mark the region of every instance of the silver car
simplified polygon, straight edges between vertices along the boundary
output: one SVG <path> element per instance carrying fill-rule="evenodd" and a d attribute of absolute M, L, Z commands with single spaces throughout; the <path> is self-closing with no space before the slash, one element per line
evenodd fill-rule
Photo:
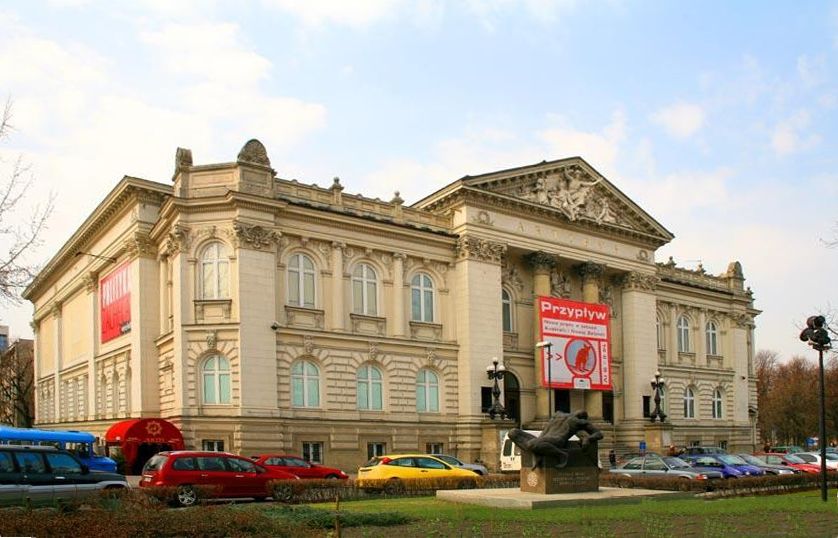
<path fill-rule="evenodd" d="M 466 463 L 453 456 L 447 455 L 433 454 L 433 456 L 453 466 L 473 471 L 479 475 L 484 476 L 488 474 L 488 470 L 483 464 L 470 463 Z"/>
<path fill-rule="evenodd" d="M 737 455 L 741 458 L 749 465 L 761 468 L 768 474 L 776 475 L 785 474 L 793 474 L 803 472 L 796 469 L 791 468 L 787 466 L 772 464 L 768 463 L 753 455 L 743 453 Z"/>
<path fill-rule="evenodd" d="M 694 467 L 685 461 L 677 457 L 667 456 L 660 456 L 656 454 L 647 454 L 643 456 L 639 456 L 626 461 L 622 466 L 610 469 L 611 473 L 632 477 L 642 476 L 655 477 L 677 477 L 689 479 L 704 480 L 722 478 L 722 473 L 712 469 L 700 467 Z"/>
<path fill-rule="evenodd" d="M 821 456 L 820 452 L 799 452 L 793 454 L 807 463 L 821 466 Z M 828 471 L 834 471 L 838 470 L 838 454 L 827 452 L 826 455 L 826 466 Z"/>

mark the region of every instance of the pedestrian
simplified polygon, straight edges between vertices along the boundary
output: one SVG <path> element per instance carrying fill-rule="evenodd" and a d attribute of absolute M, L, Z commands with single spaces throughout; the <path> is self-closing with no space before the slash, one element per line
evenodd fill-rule
<path fill-rule="evenodd" d="M 608 456 L 610 465 L 611 468 L 615 468 L 617 463 L 617 459 L 615 450 L 612 448 L 609 452 Z"/>

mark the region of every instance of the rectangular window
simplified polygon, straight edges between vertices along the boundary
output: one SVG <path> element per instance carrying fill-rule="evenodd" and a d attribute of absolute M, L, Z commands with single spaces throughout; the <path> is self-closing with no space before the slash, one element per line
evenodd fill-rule
<path fill-rule="evenodd" d="M 427 411 L 426 391 L 426 387 L 422 385 L 417 385 L 416 390 L 416 407 L 417 411 L 422 412 Z"/>
<path fill-rule="evenodd" d="M 429 322 L 433 322 L 433 312 L 434 308 L 433 303 L 433 292 L 427 289 L 424 293 L 425 298 L 424 303 L 424 307 L 425 309 L 423 321 Z"/>
<path fill-rule="evenodd" d="M 291 271 L 289 274 L 288 284 L 289 282 L 288 293 L 288 300 L 289 304 L 296 306 L 301 304 L 300 298 L 299 277 L 299 273 L 296 271 Z"/>
<path fill-rule="evenodd" d="M 651 397 L 649 396 L 645 396 L 645 395 L 641 398 L 643 398 L 642 411 L 643 409 L 643 417 L 648 419 L 651 415 L 651 411 L 650 406 Z"/>
<path fill-rule="evenodd" d="M 412 307 L 411 315 L 411 319 L 415 321 L 422 321 L 421 314 L 421 303 L 420 305 L 421 293 L 418 288 L 413 288 L 412 291 L 411 305 Z"/>
<path fill-rule="evenodd" d="M 314 278 L 314 274 L 306 273 L 304 276 L 304 297 L 303 306 L 310 308 L 314 308 L 315 284 Z"/>
<path fill-rule="evenodd" d="M 376 382 L 371 385 L 372 392 L 372 396 L 371 409 L 376 410 L 381 410 L 383 407 L 382 382 Z"/>
<path fill-rule="evenodd" d="M 614 412 L 614 399 L 613 392 L 602 392 L 602 403 L 603 421 L 613 424 L 614 420 L 613 418 Z"/>
<path fill-rule="evenodd" d="M 488 412 L 492 406 L 492 387 L 481 387 L 481 412 L 484 413 Z"/>
<path fill-rule="evenodd" d="M 720 440 L 718 443 L 719 448 L 724 449 L 722 450 L 727 450 L 728 446 L 728 444 L 727 440 Z"/>
<path fill-rule="evenodd" d="M 368 459 L 378 456 L 384 455 L 386 451 L 386 443 L 376 442 L 372 442 L 367 444 L 367 455 Z"/>
<path fill-rule="evenodd" d="M 220 391 L 218 403 L 231 403 L 231 397 L 230 374 L 220 373 L 218 374 L 219 382 L 219 391 Z"/>
<path fill-rule="evenodd" d="M 322 464 L 323 462 L 323 443 L 319 442 L 302 442 L 302 451 L 303 459 L 311 463 Z"/>
<path fill-rule="evenodd" d="M 443 443 L 426 443 L 426 453 L 431 454 L 444 454 L 444 447 Z"/>
<path fill-rule="evenodd" d="M 229 298 L 229 278 L 228 263 L 218 263 L 218 293 L 217 298 Z"/>
<path fill-rule="evenodd" d="M 368 282 L 367 285 L 367 293 L 366 298 L 367 302 L 367 306 L 366 311 L 363 313 L 367 315 L 373 316 L 377 315 L 377 304 L 376 282 Z"/>
<path fill-rule="evenodd" d="M 309 382 L 307 388 L 308 388 L 307 397 L 307 407 L 319 407 L 319 384 L 315 382 Z"/>
<path fill-rule="evenodd" d="M 359 381 L 357 384 L 357 404 L 359 409 L 369 409 L 368 394 L 368 389 L 367 382 L 363 381 Z"/>
<path fill-rule="evenodd" d="M 204 395 L 203 401 L 206 403 L 217 403 L 215 376 L 214 374 L 206 374 L 206 372 L 203 376 L 203 391 L 204 389 L 203 397 Z"/>
<path fill-rule="evenodd" d="M 433 385 L 429 387 L 428 404 L 428 411 L 433 412 L 439 412 L 439 401 L 438 386 Z"/>
<path fill-rule="evenodd" d="M 208 440 L 204 439 L 206 440 L 202 440 L 202 450 L 207 451 L 213 451 L 224 452 L 224 440 Z"/>

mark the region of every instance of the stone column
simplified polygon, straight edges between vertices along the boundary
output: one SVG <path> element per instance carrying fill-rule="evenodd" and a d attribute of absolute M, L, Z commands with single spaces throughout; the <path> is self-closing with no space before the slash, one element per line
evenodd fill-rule
<path fill-rule="evenodd" d="M 64 419 L 61 413 L 61 372 L 63 366 L 62 362 L 62 341 L 63 340 L 61 303 L 56 303 L 53 307 L 51 312 L 55 319 L 54 324 L 55 327 L 53 348 L 55 368 L 54 383 L 53 414 L 53 418 L 52 422 L 58 422 Z"/>
<path fill-rule="evenodd" d="M 96 420 L 96 389 L 95 360 L 98 355 L 99 345 L 99 332 L 98 283 L 98 274 L 90 271 L 85 280 L 85 286 L 86 290 L 89 295 L 89 305 L 91 316 L 91 355 L 88 361 L 87 376 L 86 375 L 87 385 L 87 416 L 86 420 Z"/>
<path fill-rule="evenodd" d="M 538 296 L 551 296 L 550 272 L 556 265 L 556 256 L 540 251 L 527 254 L 525 258 L 533 270 L 533 299 L 537 300 Z M 533 381 L 536 397 L 536 420 L 547 420 L 550 415 L 550 389 L 542 385 L 542 381 L 545 377 L 542 356 L 542 349 L 534 348 L 535 377 Z M 533 342 L 539 342 L 541 325 L 540 314 L 535 304 L 533 310 Z M 555 348 L 552 352 L 556 354 Z"/>
<path fill-rule="evenodd" d="M 678 338 L 678 327 L 677 329 L 678 313 L 677 306 L 674 304 L 670 304 L 670 332 L 669 361 L 670 364 L 677 364 L 679 355 Z"/>
<path fill-rule="evenodd" d="M 394 253 L 393 257 L 394 261 L 393 274 L 392 322 L 392 335 L 397 337 L 405 335 L 405 321 L 404 288 L 404 264 L 405 254 L 401 253 Z"/>
<path fill-rule="evenodd" d="M 696 365 L 707 366 L 707 361 L 706 357 L 707 353 L 706 344 L 706 335 L 705 331 L 706 327 L 706 309 L 699 309 L 697 317 L 697 326 L 694 332 L 695 336 Z"/>
<path fill-rule="evenodd" d="M 623 399 L 624 419 L 629 420 L 643 421 L 642 396 L 650 393 L 649 380 L 653 377 L 657 367 L 657 350 L 655 329 L 656 299 L 654 292 L 658 278 L 653 274 L 646 274 L 631 272 L 624 276 L 622 284 L 623 377 Z"/>
<path fill-rule="evenodd" d="M 344 287 L 343 250 L 346 245 L 341 242 L 332 242 L 332 294 L 331 329 L 337 331 L 345 331 L 345 324 Z"/>
<path fill-rule="evenodd" d="M 604 266 L 589 261 L 577 266 L 576 269 L 582 280 L 582 294 L 583 302 L 590 303 L 599 303 L 600 293 L 600 279 L 604 272 Z M 597 420 L 601 420 L 603 414 L 602 391 L 585 391 L 584 396 L 585 408 L 591 418 Z"/>

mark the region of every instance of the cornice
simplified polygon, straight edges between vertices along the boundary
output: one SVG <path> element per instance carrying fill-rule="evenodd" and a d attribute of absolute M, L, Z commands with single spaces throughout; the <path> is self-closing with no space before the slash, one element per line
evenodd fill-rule
<path fill-rule="evenodd" d="M 98 234 L 102 231 L 106 224 L 129 207 L 132 202 L 163 204 L 166 197 L 172 194 L 172 186 L 132 177 L 125 176 L 105 198 L 67 241 L 55 256 L 48 262 L 22 294 L 23 298 L 30 300 L 35 295 L 39 293 L 45 284 L 59 268 L 75 257 L 75 253 L 81 250 Z"/>

